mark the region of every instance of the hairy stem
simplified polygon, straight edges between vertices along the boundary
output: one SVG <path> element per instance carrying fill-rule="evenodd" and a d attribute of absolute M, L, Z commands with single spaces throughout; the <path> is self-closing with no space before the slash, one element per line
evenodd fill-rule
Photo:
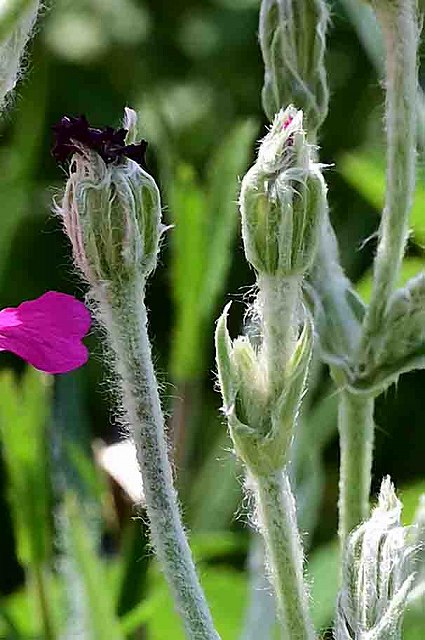
<path fill-rule="evenodd" d="M 373 5 L 384 36 L 386 63 L 386 119 L 387 141 L 387 176 L 386 199 L 379 232 L 380 238 L 374 268 L 374 280 L 371 300 L 365 319 L 360 358 L 361 363 L 368 360 L 368 346 L 375 335 L 379 332 L 389 299 L 396 285 L 408 235 L 408 217 L 411 206 L 415 184 L 417 88 L 417 54 L 418 32 L 416 0 L 374 0 Z"/>
<path fill-rule="evenodd" d="M 270 391 L 280 393 L 283 378 L 287 364 L 293 353 L 297 339 L 298 329 L 298 308 L 301 289 L 302 276 L 283 277 L 258 274 L 259 300 L 262 318 L 264 355 L 269 377 Z"/>
<path fill-rule="evenodd" d="M 267 558 L 272 582 L 276 593 L 277 601 L 287 640 L 313 640 L 315 635 L 308 609 L 308 599 L 304 584 L 303 569 L 303 553 L 296 520 L 295 503 L 287 474 L 283 471 L 255 477 L 254 482 L 257 499 L 259 524 L 265 541 Z"/>
<path fill-rule="evenodd" d="M 147 316 L 144 301 L 144 283 L 140 281 L 133 284 L 102 291 L 96 295 L 100 310 L 101 319 L 108 331 L 110 343 L 115 354 L 115 367 L 121 379 L 122 400 L 128 427 L 136 445 L 138 462 L 141 470 L 146 506 L 150 524 L 152 541 L 158 557 L 170 586 L 179 612 L 183 620 L 187 636 L 191 640 L 219 640 L 204 595 L 198 579 L 181 519 L 176 492 L 173 485 L 172 472 L 167 453 L 167 447 L 164 430 L 164 422 L 152 360 L 147 328 Z"/>
<path fill-rule="evenodd" d="M 239 640 L 258 640 L 259 637 L 263 640 L 272 640 L 276 617 L 275 599 L 264 571 L 265 561 L 265 553 L 263 539 L 255 533 L 251 538 L 248 559 L 249 581 L 249 599 L 244 618 L 243 630 Z"/>
<path fill-rule="evenodd" d="M 340 391 L 338 424 L 340 439 L 340 467 L 339 490 L 339 534 L 342 545 L 351 531 L 369 516 L 369 502 L 374 433 L 374 425 L 373 418 L 374 402 L 373 398 L 357 396 L 347 391 Z"/>

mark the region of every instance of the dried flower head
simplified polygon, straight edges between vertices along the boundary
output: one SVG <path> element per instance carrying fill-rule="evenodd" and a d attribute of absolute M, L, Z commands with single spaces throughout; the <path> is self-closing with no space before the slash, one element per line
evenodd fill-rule
<path fill-rule="evenodd" d="M 145 156 L 147 143 L 144 139 L 137 143 L 126 144 L 127 129 L 123 128 L 115 129 L 109 126 L 98 128 L 90 126 L 85 116 L 81 115 L 77 117 L 64 116 L 52 128 L 55 135 L 55 142 L 51 153 L 57 161 L 62 163 L 69 159 L 74 153 L 82 153 L 82 147 L 90 149 L 97 152 L 106 164 L 120 159 L 124 156 L 133 160 L 143 167 L 146 167 Z"/>

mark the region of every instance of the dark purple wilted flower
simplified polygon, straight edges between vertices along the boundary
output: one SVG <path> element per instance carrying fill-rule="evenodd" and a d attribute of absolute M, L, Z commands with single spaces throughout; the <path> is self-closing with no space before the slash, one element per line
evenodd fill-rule
<path fill-rule="evenodd" d="M 125 139 L 128 132 L 125 128 L 114 129 L 110 127 L 98 128 L 91 127 L 83 114 L 77 117 L 63 116 L 59 122 L 52 127 L 55 135 L 55 142 L 51 153 L 58 162 L 65 162 L 72 154 L 80 152 L 79 144 L 97 152 L 101 156 L 105 163 L 110 163 L 125 156 L 137 162 L 140 166 L 145 167 L 145 154 L 147 146 L 147 142 L 143 140 L 136 144 L 126 144 Z"/>

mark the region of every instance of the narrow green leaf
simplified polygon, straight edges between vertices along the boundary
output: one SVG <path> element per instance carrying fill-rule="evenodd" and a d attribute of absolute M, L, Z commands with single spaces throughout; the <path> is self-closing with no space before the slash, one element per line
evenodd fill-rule
<path fill-rule="evenodd" d="M 192 168 L 187 165 L 181 165 L 177 167 L 170 192 L 170 209 L 174 226 L 171 235 L 173 255 L 172 263 L 173 292 L 176 311 L 174 338 L 172 343 L 171 370 L 175 379 L 187 379 L 193 376 L 197 368 L 200 355 L 201 319 L 199 310 L 202 293 L 202 280 L 206 265 L 205 241 L 206 237 L 206 199 Z"/>
<path fill-rule="evenodd" d="M 207 253 L 207 269 L 204 274 L 202 307 L 204 318 L 208 319 L 213 312 L 216 301 L 224 285 L 231 259 L 231 251 L 238 223 L 237 201 L 239 190 L 239 183 L 248 163 L 255 135 L 257 131 L 257 124 L 251 120 L 247 120 L 236 125 L 214 154 L 209 169 L 208 192 L 208 240 L 204 244 L 204 249 Z"/>
<path fill-rule="evenodd" d="M 384 205 L 385 185 L 386 181 L 385 174 L 385 160 L 362 152 L 355 154 L 348 154 L 342 157 L 337 163 L 338 169 L 347 182 L 373 207 L 380 213 Z M 410 222 L 413 232 L 413 241 L 422 247 L 425 243 L 425 188 L 419 179 L 417 182 L 415 196 L 410 216 Z"/>
<path fill-rule="evenodd" d="M 51 546 L 51 535 L 49 511 L 50 490 L 47 472 L 48 450 L 48 442 L 46 436 L 46 428 L 49 411 L 49 379 L 32 368 L 28 368 L 19 385 L 11 372 L 3 372 L 0 376 L 0 432 L 9 488 L 9 497 L 15 528 L 18 556 L 23 565 L 27 567 L 33 564 L 42 565 L 48 557 Z"/>
<path fill-rule="evenodd" d="M 414 257 L 406 257 L 402 264 L 398 286 L 403 286 L 413 277 L 417 275 L 425 269 L 425 259 Z M 356 284 L 355 287 L 357 292 L 365 303 L 369 302 L 371 294 L 373 281 L 373 272 L 371 268 Z"/>
<path fill-rule="evenodd" d="M 88 613 L 88 621 L 91 627 L 91 640 L 123 640 L 124 636 L 121 631 L 118 620 L 115 614 L 114 600 L 100 559 L 93 548 L 91 535 L 84 522 L 80 507 L 75 497 L 70 494 L 65 498 L 65 516 L 68 521 L 70 551 L 73 555 L 83 584 Z"/>
<path fill-rule="evenodd" d="M 328 627 L 331 623 L 334 615 L 336 599 L 339 582 L 339 546 L 336 540 L 318 548 L 311 556 L 309 560 L 307 569 L 309 578 L 311 581 L 311 593 L 312 613 L 313 619 L 316 629 L 322 630 Z"/>
<path fill-rule="evenodd" d="M 176 313 L 176 322 L 171 360 L 171 370 L 175 380 L 189 380 L 196 377 L 202 365 L 203 347 L 207 326 L 212 323 L 212 316 L 217 299 L 224 286 L 231 260 L 231 249 L 237 227 L 238 216 L 236 200 L 239 188 L 238 179 L 245 169 L 256 129 L 252 121 L 246 121 L 236 125 L 217 150 L 210 162 L 207 183 L 204 187 L 197 178 L 194 171 L 186 165 L 177 166 L 170 191 L 170 209 L 175 228 L 171 233 L 173 253 L 172 267 Z"/>

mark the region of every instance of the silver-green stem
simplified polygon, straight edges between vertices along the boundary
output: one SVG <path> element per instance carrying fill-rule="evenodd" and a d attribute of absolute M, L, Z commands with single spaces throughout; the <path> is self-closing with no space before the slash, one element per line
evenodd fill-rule
<path fill-rule="evenodd" d="M 374 280 L 371 300 L 365 319 L 360 361 L 367 361 L 369 341 L 379 332 L 389 299 L 396 285 L 408 235 L 408 217 L 411 206 L 415 184 L 417 85 L 417 51 L 418 37 L 417 8 L 415 0 L 373 0 L 373 6 L 384 35 L 386 63 L 386 119 L 387 141 L 387 181 L 385 206 L 380 227 L 380 237 L 374 269 Z"/>
<path fill-rule="evenodd" d="M 269 378 L 271 393 L 279 393 L 282 387 L 282 382 L 286 367 L 293 353 L 298 335 L 298 328 L 297 315 L 299 311 L 299 300 L 301 288 L 302 276 L 295 276 L 287 277 L 259 274 L 258 278 L 259 298 L 262 320 L 263 342 L 264 355 Z"/>
<path fill-rule="evenodd" d="M 248 559 L 249 581 L 249 600 L 245 615 L 243 630 L 239 640 L 271 640 L 276 623 L 276 612 L 275 599 L 269 582 L 264 572 L 265 562 L 265 552 L 263 539 L 258 534 L 254 534 L 251 538 Z"/>
<path fill-rule="evenodd" d="M 313 640 L 315 635 L 308 608 L 308 599 L 304 584 L 303 567 L 303 553 L 297 526 L 295 504 L 287 474 L 283 471 L 255 477 L 254 484 L 256 493 L 259 525 L 264 537 L 270 573 L 285 630 L 285 639 L 290 640 Z"/>
<path fill-rule="evenodd" d="M 340 440 L 339 510 L 339 536 L 343 545 L 349 533 L 358 525 L 369 517 L 369 502 L 374 435 L 374 424 L 373 420 L 374 402 L 373 398 L 355 395 L 347 391 L 340 391 L 338 424 Z"/>
<path fill-rule="evenodd" d="M 99 306 L 101 320 L 107 329 L 109 340 L 115 355 L 115 367 L 121 379 L 122 402 L 128 427 L 135 443 L 138 462 L 141 470 L 146 507 L 150 523 L 152 541 L 158 558 L 172 591 L 179 612 L 183 620 L 187 637 L 191 640 L 219 640 L 201 587 L 196 572 L 181 519 L 176 492 L 173 485 L 172 472 L 167 453 L 163 414 L 161 408 L 157 382 L 153 366 L 147 328 L 147 316 L 144 300 L 144 283 L 140 280 L 130 285 L 119 285 L 94 293 Z"/>

